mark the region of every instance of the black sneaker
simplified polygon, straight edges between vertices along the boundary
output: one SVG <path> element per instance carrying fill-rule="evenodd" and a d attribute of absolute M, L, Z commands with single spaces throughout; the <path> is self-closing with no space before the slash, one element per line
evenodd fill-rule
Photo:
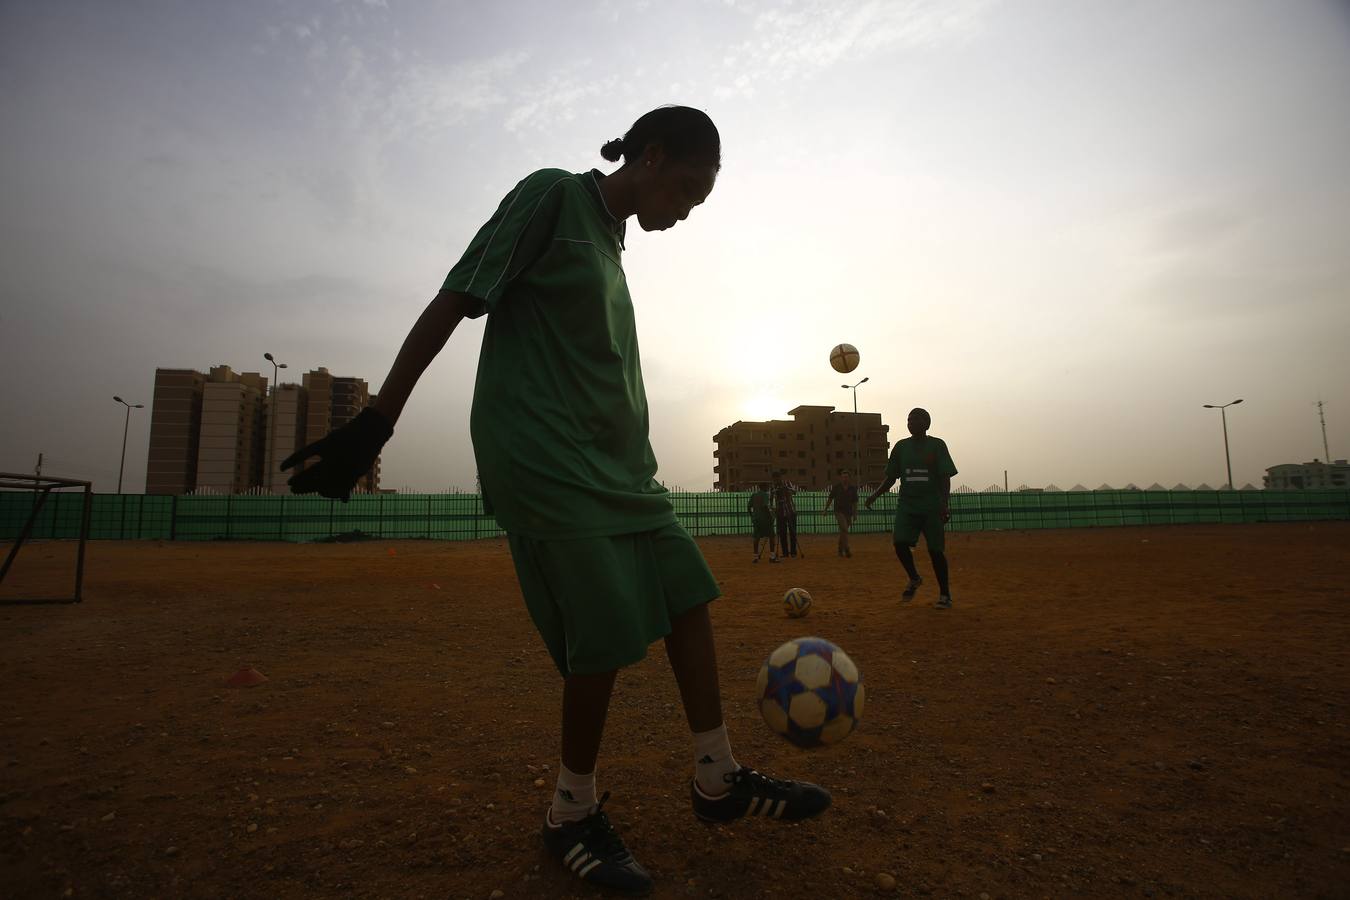
<path fill-rule="evenodd" d="M 724 776 L 731 784 L 730 792 L 716 798 L 709 798 L 698 789 L 696 782 L 691 782 L 691 799 L 695 815 L 704 822 L 719 823 L 732 821 L 741 817 L 759 815 L 787 821 L 796 821 L 813 817 L 824 811 L 831 804 L 831 796 L 828 791 L 812 783 L 773 779 L 747 767 L 741 767 L 737 772 Z"/>
<path fill-rule="evenodd" d="M 651 877 L 629 852 L 602 809 L 610 794 L 605 791 L 592 813 L 580 820 L 553 826 L 546 822 L 542 831 L 543 840 L 550 853 L 559 859 L 563 866 L 587 883 L 635 896 L 650 894 L 653 886 Z"/>
<path fill-rule="evenodd" d="M 912 600 L 921 584 L 922 586 L 923 580 L 922 576 L 918 576 L 910 581 L 901 594 L 901 599 L 904 601 Z"/>

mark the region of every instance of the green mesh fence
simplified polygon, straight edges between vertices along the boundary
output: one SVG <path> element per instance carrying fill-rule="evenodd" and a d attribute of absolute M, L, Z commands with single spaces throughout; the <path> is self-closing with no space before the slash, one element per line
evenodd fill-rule
<path fill-rule="evenodd" d="M 179 496 L 94 494 L 90 538 L 104 539 L 313 541 L 345 536 L 402 539 L 472 540 L 504 534 L 475 494 L 387 494 L 354 496 L 349 503 L 293 495 Z M 967 531 L 1170 524 L 1350 520 L 1350 490 L 1267 491 L 1120 491 L 953 494 L 950 531 Z M 695 536 L 751 534 L 747 493 L 675 493 L 670 496 L 680 522 Z M 53 493 L 40 512 L 32 536 L 35 540 L 78 537 L 81 496 Z M 33 494 L 0 491 L 0 540 L 14 540 L 33 507 Z M 834 515 L 822 515 L 825 493 L 805 492 L 797 494 L 799 534 L 835 532 Z M 854 532 L 888 532 L 893 520 L 895 494 L 881 497 L 872 510 L 860 509 Z"/>

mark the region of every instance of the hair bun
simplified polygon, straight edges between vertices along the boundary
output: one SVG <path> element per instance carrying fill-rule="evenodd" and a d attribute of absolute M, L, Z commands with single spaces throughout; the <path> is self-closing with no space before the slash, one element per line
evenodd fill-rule
<path fill-rule="evenodd" d="M 603 145 L 600 152 L 602 157 L 607 160 L 613 162 L 619 161 L 623 154 L 623 138 L 609 141 Z"/>

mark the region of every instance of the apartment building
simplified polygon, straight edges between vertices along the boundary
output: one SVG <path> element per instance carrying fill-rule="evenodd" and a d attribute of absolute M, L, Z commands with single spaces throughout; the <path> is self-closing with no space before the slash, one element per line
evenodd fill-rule
<path fill-rule="evenodd" d="M 293 471 L 281 472 L 280 465 L 286 458 L 306 444 L 306 427 L 309 399 L 307 390 L 301 385 L 287 383 L 277 386 L 268 401 L 267 430 L 265 436 L 267 450 L 264 461 L 265 476 L 261 481 L 269 493 L 286 493 L 289 489 L 287 482 Z"/>
<path fill-rule="evenodd" d="M 370 394 L 367 382 L 361 378 L 332 375 L 326 367 L 320 367 L 302 375 L 302 385 L 308 396 L 307 411 L 304 418 L 304 442 L 308 443 L 319 440 L 331 431 L 348 423 L 362 410 L 375 400 L 375 396 Z M 357 491 L 378 491 L 380 463 L 378 457 L 371 470 L 358 481 Z M 285 458 L 278 453 L 278 459 Z"/>
<path fill-rule="evenodd" d="M 236 373 L 228 365 L 217 365 L 204 373 L 191 369 L 157 368 L 152 402 L 149 447 L 147 458 L 146 494 L 179 494 L 201 491 L 224 493 L 243 491 L 258 483 L 261 473 L 263 402 L 268 380 L 256 372 Z"/>
<path fill-rule="evenodd" d="M 1350 487 L 1350 462 L 1344 459 L 1339 459 L 1329 463 L 1315 459 L 1311 462 L 1300 464 L 1281 464 L 1268 468 L 1263 479 L 1265 489 L 1274 490 L 1340 488 Z"/>
<path fill-rule="evenodd" d="M 198 493 L 243 493 L 260 483 L 263 468 L 264 432 L 264 399 L 268 381 L 257 372 L 235 374 L 228 366 L 211 367 L 203 388 L 198 447 L 196 489 Z"/>
<path fill-rule="evenodd" d="M 154 381 L 145 490 L 147 494 L 183 494 L 195 490 L 198 458 L 198 445 L 204 388 L 207 378 L 203 373 L 189 369 L 157 368 Z"/>
<path fill-rule="evenodd" d="M 788 412 L 792 419 L 757 422 L 739 421 L 722 429 L 714 437 L 715 489 L 721 491 L 742 491 L 770 481 L 774 471 L 782 470 L 789 479 L 805 490 L 823 490 L 834 481 L 839 468 L 849 468 L 856 484 L 877 484 L 882 480 L 890 448 L 888 437 L 889 428 L 878 413 L 841 412 L 830 406 L 801 405 Z"/>

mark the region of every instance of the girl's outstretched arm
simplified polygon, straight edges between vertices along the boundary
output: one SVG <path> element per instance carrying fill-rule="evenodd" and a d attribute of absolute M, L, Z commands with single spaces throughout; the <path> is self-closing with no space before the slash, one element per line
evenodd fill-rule
<path fill-rule="evenodd" d="M 372 406 L 392 426 L 396 423 L 413 388 L 427 367 L 442 349 L 457 326 L 463 319 L 481 307 L 481 302 L 471 296 L 454 291 L 441 290 L 430 302 L 408 334 Z"/>

